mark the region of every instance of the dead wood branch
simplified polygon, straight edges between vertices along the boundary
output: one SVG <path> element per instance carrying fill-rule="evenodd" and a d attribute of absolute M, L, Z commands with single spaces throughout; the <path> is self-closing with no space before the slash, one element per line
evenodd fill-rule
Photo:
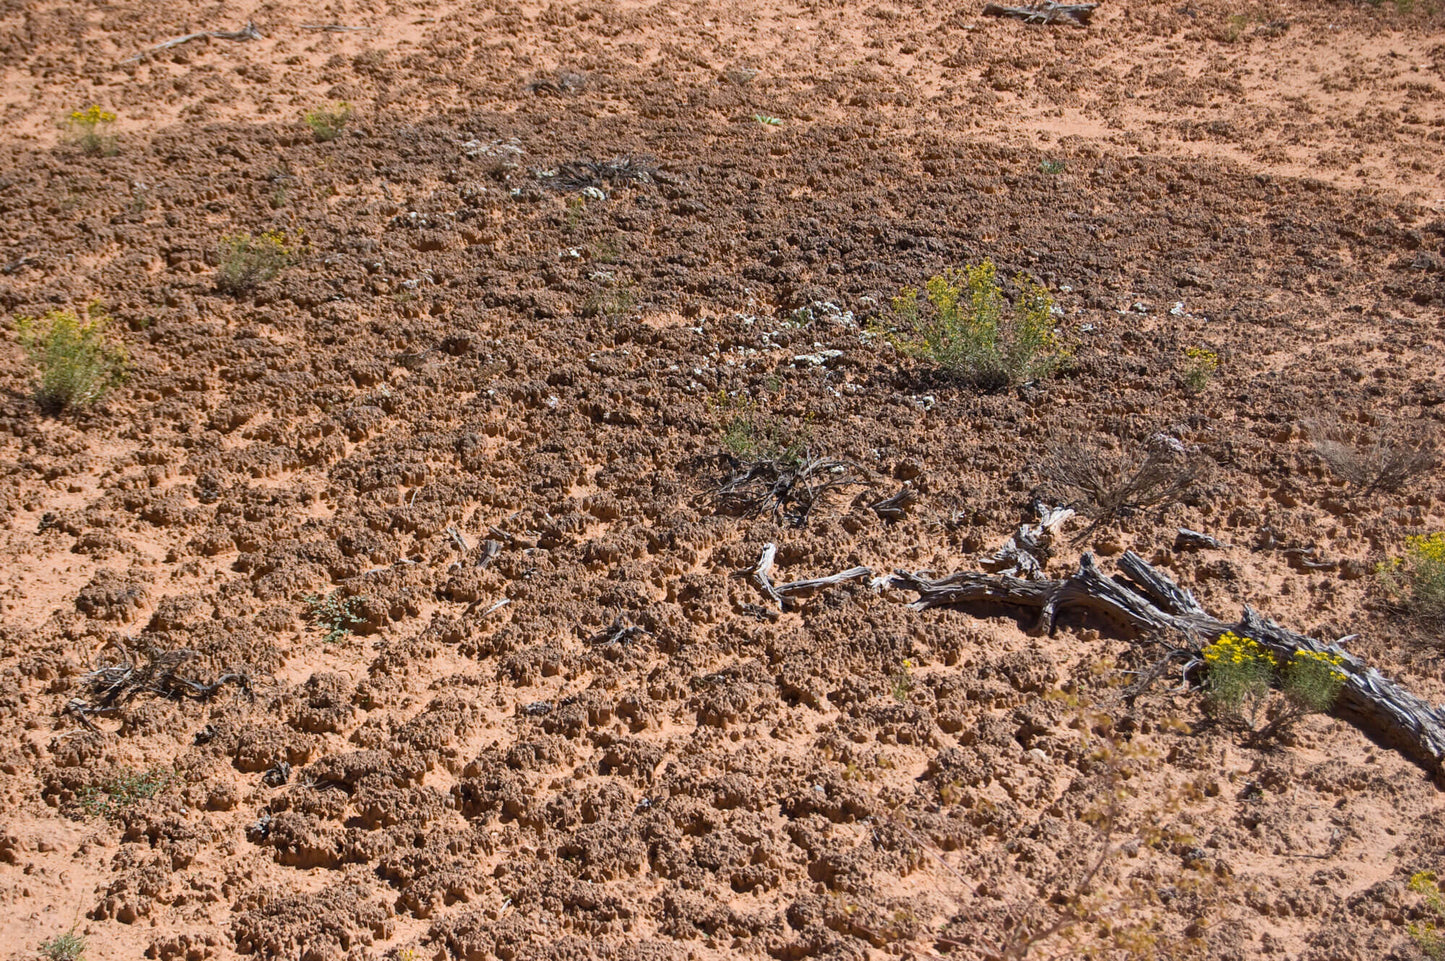
<path fill-rule="evenodd" d="M 368 27 L 361 27 L 349 26 L 332 23 L 333 24 L 301 24 L 300 29 L 310 31 L 338 33 L 347 32 L 359 32 L 372 29 Z"/>
<path fill-rule="evenodd" d="M 183 676 L 179 670 L 196 655 L 186 648 L 152 655 L 145 664 L 138 664 L 127 654 L 122 662 L 96 669 L 83 676 L 82 680 L 88 687 L 91 700 L 71 699 L 65 711 L 80 716 L 105 714 L 113 712 L 138 696 L 145 694 L 170 699 L 208 700 L 227 684 L 236 685 L 247 694 L 251 694 L 251 681 L 247 674 L 238 672 L 222 674 L 210 683 Z"/>
<path fill-rule="evenodd" d="M 178 37 L 165 41 L 126 59 L 122 63 L 139 62 L 157 53 L 200 39 L 220 39 L 241 42 L 264 39 L 253 22 L 248 22 L 243 28 L 233 31 L 202 31 Z"/>
<path fill-rule="evenodd" d="M 627 183 L 650 184 L 657 169 L 647 162 L 628 157 L 620 157 L 607 161 L 579 161 L 563 163 L 558 168 L 556 174 L 547 181 L 548 185 L 557 189 L 578 190 L 589 187 L 598 188 L 606 187 L 610 188 Z"/>
<path fill-rule="evenodd" d="M 1026 7 L 1005 6 L 993 3 L 986 4 L 982 12 L 984 16 L 1013 18 L 1029 23 L 1049 25 L 1063 23 L 1079 26 L 1087 26 L 1097 5 L 1096 3 L 1073 4 L 1061 4 L 1046 0 Z"/>
<path fill-rule="evenodd" d="M 887 580 L 889 584 L 918 592 L 920 598 L 911 605 L 918 610 L 947 605 L 998 604 L 1038 611 L 1038 631 L 1051 633 L 1060 614 L 1072 608 L 1099 614 L 1130 631 L 1149 637 L 1165 634 L 1182 634 L 1188 651 L 1196 652 L 1228 630 L 1252 638 L 1286 663 L 1298 650 L 1339 656 L 1346 681 L 1333 711 L 1369 735 L 1394 746 L 1439 774 L 1445 774 L 1445 706 L 1436 709 L 1336 645 L 1289 631 L 1247 606 L 1238 622 L 1228 623 L 1209 615 L 1190 594 L 1130 550 L 1118 561 L 1119 576 L 1109 579 L 1096 566 L 1090 553 L 1082 555 L 1077 571 L 1065 579 L 1025 580 L 1011 576 L 964 572 L 935 580 L 900 571 Z"/>
<path fill-rule="evenodd" d="M 735 576 L 746 577 L 781 610 L 786 610 L 787 598 L 793 595 L 809 594 L 818 589 L 852 580 L 870 578 L 873 572 L 867 567 L 856 567 L 828 576 L 789 582 L 774 586 L 769 575 L 776 556 L 776 545 L 770 543 L 765 546 L 759 561 L 754 567 L 736 572 Z"/>
<path fill-rule="evenodd" d="M 634 639 L 651 633 L 641 627 L 627 624 L 619 614 L 610 626 L 586 638 L 585 644 L 599 646 L 614 644 L 630 644 Z"/>
<path fill-rule="evenodd" d="M 502 549 L 502 544 L 498 541 L 490 538 L 483 541 L 481 548 L 481 554 L 476 563 L 477 567 L 484 570 L 488 567 Z"/>
<path fill-rule="evenodd" d="M 891 522 L 897 522 L 902 520 L 906 517 L 906 513 L 918 500 L 920 495 L 917 490 L 910 486 L 906 485 L 897 492 L 891 496 L 868 505 L 881 519 Z"/>
<path fill-rule="evenodd" d="M 795 594 L 805 594 L 810 593 L 820 588 L 837 584 L 852 580 L 872 577 L 872 572 L 870 568 L 859 566 L 828 576 L 817 578 L 794 581 L 775 586 L 774 591 L 785 598 Z"/>
<path fill-rule="evenodd" d="M 753 568 L 737 572 L 737 576 L 744 576 L 751 580 L 754 585 L 777 606 L 779 610 L 784 610 L 784 602 L 782 597 L 773 586 L 769 576 L 769 572 L 774 562 L 777 548 L 775 544 L 769 543 L 764 548 L 759 561 Z"/>
<path fill-rule="evenodd" d="M 994 555 L 983 560 L 982 566 L 995 573 L 1010 575 L 1031 579 L 1043 576 L 1043 565 L 1053 554 L 1053 542 L 1061 526 L 1075 515 L 1074 509 L 1064 507 L 1049 507 L 1036 500 L 1032 506 L 1038 518 L 1035 523 L 1022 525 Z"/>
<path fill-rule="evenodd" d="M 744 464 L 729 477 L 714 495 L 717 511 L 735 516 L 754 517 L 768 513 L 797 527 L 803 527 L 814 507 L 831 491 L 862 483 L 853 476 L 850 465 L 840 461 L 805 456 L 799 460 L 761 460 Z"/>
<path fill-rule="evenodd" d="M 1181 551 L 1218 550 L 1227 546 L 1215 538 L 1197 531 L 1182 527 L 1178 529 L 1173 548 L 1176 552 Z"/>

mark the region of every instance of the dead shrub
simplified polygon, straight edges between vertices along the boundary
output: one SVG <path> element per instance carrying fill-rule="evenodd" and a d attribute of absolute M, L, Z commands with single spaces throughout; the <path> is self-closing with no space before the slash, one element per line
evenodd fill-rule
<path fill-rule="evenodd" d="M 1313 446 L 1332 474 L 1346 482 L 1355 498 L 1373 494 L 1397 492 L 1429 473 L 1438 463 L 1438 452 L 1433 438 L 1422 432 L 1395 425 L 1365 427 L 1353 432 L 1337 421 L 1311 421 L 1304 425 L 1313 439 Z"/>
<path fill-rule="evenodd" d="M 1183 496 L 1208 466 L 1207 458 L 1190 450 L 1179 440 L 1161 432 L 1151 436 L 1141 449 L 1103 444 L 1076 439 L 1057 447 L 1041 468 L 1045 489 L 1092 522 L 1074 540 L 1084 540 L 1097 529 L 1118 519 L 1151 510 L 1162 511 Z"/>

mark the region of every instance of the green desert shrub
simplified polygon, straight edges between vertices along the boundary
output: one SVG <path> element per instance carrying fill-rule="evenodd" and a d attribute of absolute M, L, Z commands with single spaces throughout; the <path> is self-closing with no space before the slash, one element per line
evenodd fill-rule
<path fill-rule="evenodd" d="M 1337 701 L 1346 679 L 1342 670 L 1343 658 L 1335 654 L 1298 650 L 1285 662 L 1256 640 L 1228 631 L 1201 651 L 1207 672 L 1204 688 L 1207 701 L 1214 713 L 1242 719 L 1256 737 L 1263 738 L 1282 732 L 1304 715 L 1329 711 Z M 1260 719 L 1267 715 L 1271 719 L 1262 729 L 1257 726 Z M 1273 693 L 1277 684 L 1280 696 Z"/>
<path fill-rule="evenodd" d="M 267 231 L 255 236 L 249 233 L 226 235 L 220 242 L 217 254 L 217 287 L 225 293 L 243 294 L 272 279 L 284 268 L 293 262 L 297 247 L 283 231 Z"/>
<path fill-rule="evenodd" d="M 18 340 L 38 370 L 36 397 L 43 407 L 53 410 L 86 405 L 96 402 L 111 388 L 123 382 L 126 376 L 127 354 L 123 346 L 113 340 L 109 333 L 110 317 L 97 305 L 91 305 L 84 320 L 73 311 L 55 310 L 40 318 L 26 317 L 17 319 Z"/>
<path fill-rule="evenodd" d="M 991 260 L 950 270 L 931 278 L 922 290 L 906 287 L 894 301 L 894 311 L 905 327 L 893 340 L 897 346 L 982 390 L 998 390 L 1013 384 L 1044 379 L 1056 371 L 1068 357 L 1068 349 L 1055 329 L 1052 298 L 1046 288 L 1019 273 L 1014 280 L 1020 292 L 1017 301 L 1010 306 Z"/>
<path fill-rule="evenodd" d="M 41 943 L 38 954 L 47 961 L 83 961 L 87 940 L 73 928 Z"/>
<path fill-rule="evenodd" d="M 104 110 L 95 104 L 85 109 L 72 111 L 68 116 L 65 123 L 67 138 L 85 153 L 94 156 L 111 156 L 118 152 L 115 138 L 111 131 L 111 127 L 117 118 L 116 113 Z"/>
<path fill-rule="evenodd" d="M 319 108 L 306 112 L 305 121 L 312 131 L 317 141 L 324 142 L 330 141 L 339 137 L 352 116 L 352 106 L 348 103 L 342 102 L 330 107 Z"/>
<path fill-rule="evenodd" d="M 1381 574 L 1389 591 L 1401 600 L 1417 616 L 1431 620 L 1445 619 L 1445 532 L 1438 532 L 1428 535 L 1407 537 L 1404 557 L 1394 558 L 1381 566 Z"/>

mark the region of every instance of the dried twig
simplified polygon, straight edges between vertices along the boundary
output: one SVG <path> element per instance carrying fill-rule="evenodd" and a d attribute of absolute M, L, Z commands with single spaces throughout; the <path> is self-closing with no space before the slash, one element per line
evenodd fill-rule
<path fill-rule="evenodd" d="M 798 527 L 805 524 L 812 510 L 827 493 L 840 488 L 861 483 L 851 472 L 851 466 L 843 462 L 806 456 L 798 460 L 761 460 L 744 464 L 716 491 L 715 500 L 719 512 L 753 518 L 767 512 Z"/>
<path fill-rule="evenodd" d="M 773 585 L 769 573 L 776 557 L 776 545 L 769 543 L 765 547 L 757 564 L 751 568 L 735 572 L 735 576 L 746 577 L 781 610 L 786 610 L 786 598 L 792 595 L 806 594 L 818 589 L 852 580 L 872 577 L 872 570 L 866 567 L 856 567 L 828 576 L 789 582 L 779 585 Z"/>
<path fill-rule="evenodd" d="M 982 12 L 985 16 L 1012 18 L 1021 20 L 1027 23 L 1050 24 L 1066 23 L 1078 26 L 1087 26 L 1097 5 L 1096 3 L 1071 4 L 1056 3 L 1051 0 L 1042 1 L 1025 7 L 1006 6 L 994 3 L 986 4 Z"/>
<path fill-rule="evenodd" d="M 737 576 L 744 576 L 749 578 L 759 590 L 777 605 L 779 610 L 784 610 L 784 602 L 782 597 L 773 586 L 769 577 L 769 572 L 774 562 L 777 548 L 775 544 L 767 543 L 758 562 L 752 569 L 737 572 Z"/>
<path fill-rule="evenodd" d="M 830 586 L 852 580 L 872 577 L 872 572 L 870 568 L 859 566 L 831 575 L 823 577 L 794 581 L 775 586 L 774 590 L 778 594 L 786 597 L 796 594 L 804 594 L 809 593 L 821 587 Z"/>
<path fill-rule="evenodd" d="M 906 484 L 897 492 L 891 496 L 868 505 L 880 518 L 886 521 L 895 522 L 903 520 L 906 516 L 906 511 L 915 504 L 920 496 L 917 490 Z"/>
<path fill-rule="evenodd" d="M 561 164 L 553 177 L 548 178 L 547 185 L 560 189 L 573 190 L 591 187 L 611 186 L 620 183 L 651 183 L 656 171 L 654 166 L 630 157 L 621 157 L 608 161 L 578 161 Z"/>
<path fill-rule="evenodd" d="M 199 39 L 222 39 L 241 42 L 263 39 L 262 35 L 253 22 L 249 22 L 242 28 L 235 31 L 202 31 L 171 39 L 163 42 L 126 59 L 121 63 L 127 63 L 140 61 L 156 53 Z"/>
<path fill-rule="evenodd" d="M 612 644 L 630 644 L 635 638 L 649 634 L 645 629 L 634 625 L 627 625 L 622 616 L 618 615 L 608 627 L 588 637 L 585 642 L 590 645 L 597 646 Z"/>
<path fill-rule="evenodd" d="M 359 27 L 342 25 L 333 23 L 331 24 L 304 24 L 300 25 L 300 29 L 310 31 L 338 33 L 345 32 L 358 32 L 373 29 L 365 26 Z"/>
<path fill-rule="evenodd" d="M 88 673 L 82 679 L 89 689 L 91 700 L 71 699 L 64 712 L 80 717 L 112 713 L 139 695 L 146 694 L 171 699 L 208 700 L 227 684 L 239 686 L 247 694 L 251 694 L 251 682 L 248 674 L 237 672 L 223 674 L 208 683 L 183 676 L 178 672 L 195 654 L 194 650 L 181 649 L 151 655 L 147 663 L 138 665 L 128 654 L 120 663 L 99 668 Z"/>

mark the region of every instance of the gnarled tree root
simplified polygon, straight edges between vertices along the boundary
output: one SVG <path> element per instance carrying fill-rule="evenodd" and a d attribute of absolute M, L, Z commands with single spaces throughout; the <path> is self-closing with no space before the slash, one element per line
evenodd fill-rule
<path fill-rule="evenodd" d="M 1370 736 L 1403 752 L 1438 776 L 1445 775 L 1445 705 L 1434 707 L 1335 645 L 1293 632 L 1247 606 L 1238 622 L 1230 623 L 1210 616 L 1192 595 L 1131 551 L 1120 557 L 1118 576 L 1109 577 L 1099 570 L 1090 554 L 1082 555 L 1077 571 L 1067 578 L 1026 580 L 1011 576 L 965 572 L 934 580 L 900 571 L 885 580 L 888 585 L 918 592 L 919 598 L 910 606 L 920 610 L 944 605 L 999 604 L 1039 611 L 1038 630 L 1051 633 L 1059 614 L 1072 608 L 1097 613 L 1137 633 L 1149 636 L 1176 634 L 1184 637 L 1186 649 L 1196 652 L 1228 630 L 1253 639 L 1285 661 L 1297 651 L 1334 654 L 1342 659 L 1340 669 L 1347 677 L 1333 712 Z"/>

